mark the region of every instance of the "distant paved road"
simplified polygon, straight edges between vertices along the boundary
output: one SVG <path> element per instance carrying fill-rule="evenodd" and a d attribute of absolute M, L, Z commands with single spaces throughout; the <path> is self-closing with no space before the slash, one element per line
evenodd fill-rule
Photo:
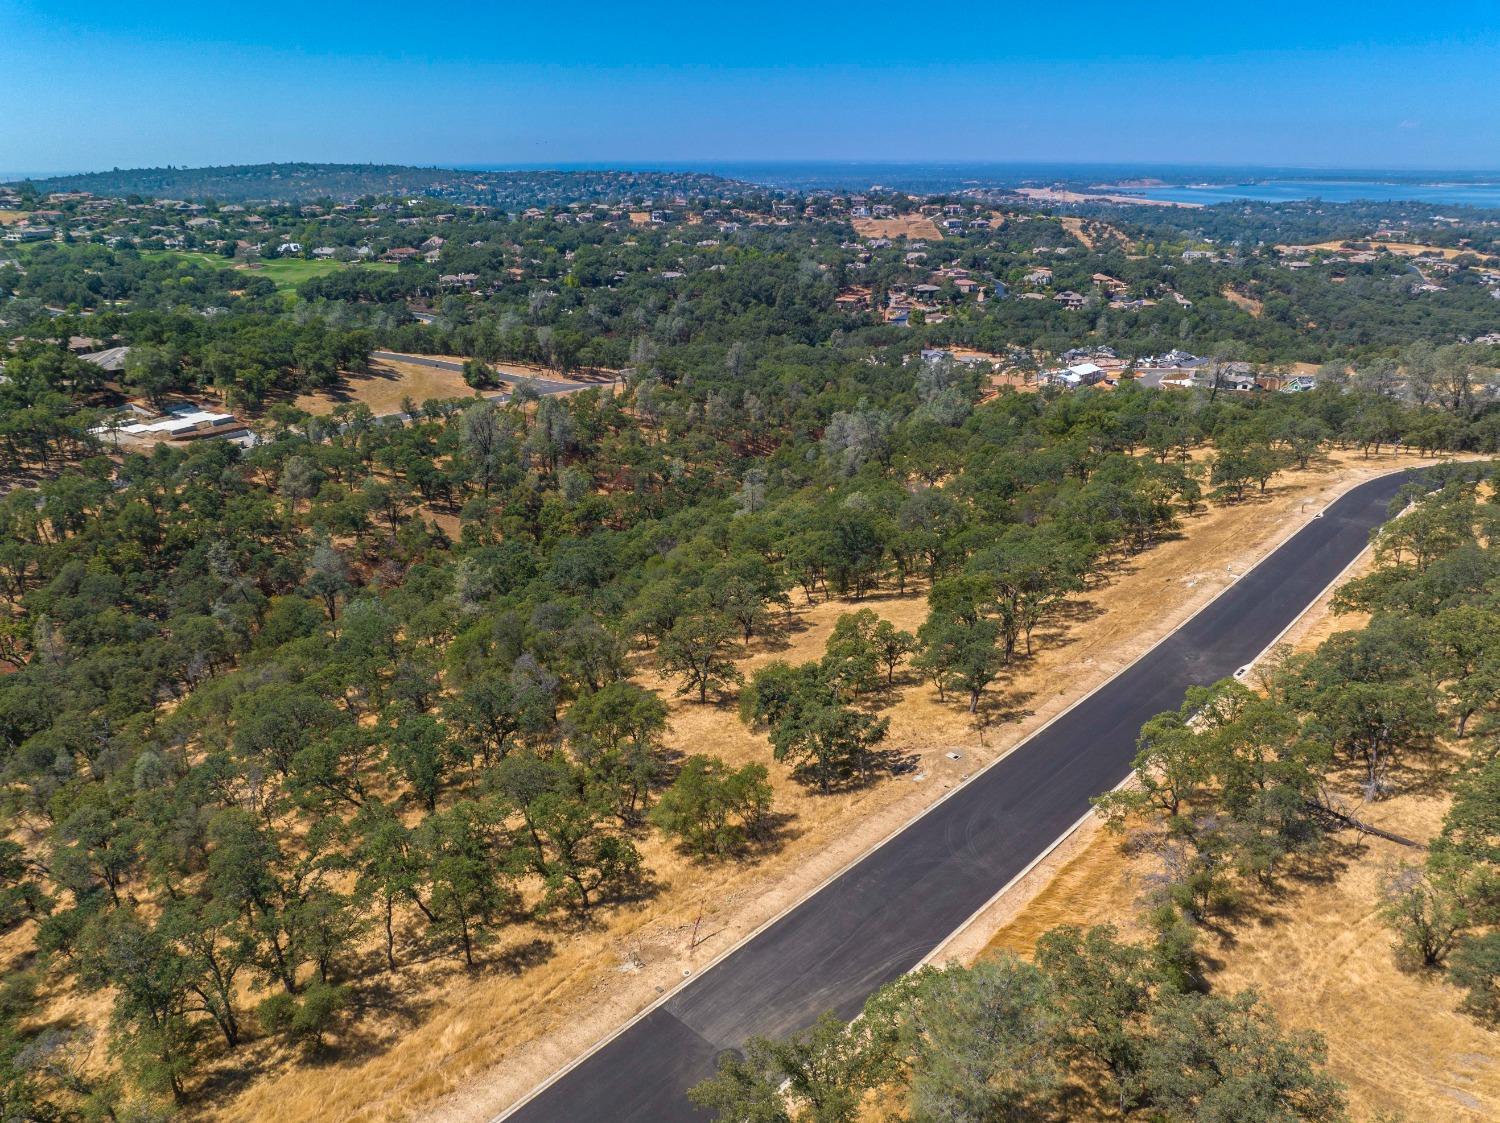
<path fill-rule="evenodd" d="M 513 382 L 523 378 L 542 396 L 571 392 L 588 388 L 591 384 L 550 379 L 528 375 L 521 372 L 507 371 L 502 367 L 497 367 L 498 372 Z M 454 361 L 437 359 L 428 356 L 384 351 L 373 351 L 370 356 L 372 360 L 395 361 L 453 371 L 462 371 L 463 363 Z M 482 395 L 489 399 L 501 402 L 508 401 L 509 392 L 496 392 Z M 404 421 L 412 419 L 408 412 L 379 415 L 384 418 L 396 418 Z"/>
<path fill-rule="evenodd" d="M 809 1024 L 826 1009 L 852 1018 L 873 989 L 911 969 L 1089 810 L 1089 798 L 1112 788 L 1128 774 L 1140 725 L 1159 711 L 1177 708 L 1187 687 L 1230 676 L 1266 648 L 1361 551 L 1409 473 L 1399 473 L 1365 483 L 1349 492 L 1140 660 L 749 941 L 502 1118 L 518 1123 L 676 1123 L 706 1119 L 684 1098 L 688 1087 L 714 1071 L 715 1056 L 755 1035 L 781 1035 Z"/>

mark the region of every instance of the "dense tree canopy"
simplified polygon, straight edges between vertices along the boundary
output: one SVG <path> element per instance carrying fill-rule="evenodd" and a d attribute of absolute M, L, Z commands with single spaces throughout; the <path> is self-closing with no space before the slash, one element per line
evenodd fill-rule
<path fill-rule="evenodd" d="M 204 1094 L 203 1066 L 261 1033 L 316 1053 L 358 1016 L 364 987 L 433 954 L 484 971 L 512 924 L 572 930 L 654 891 L 648 842 L 657 831 L 697 862 L 750 861 L 778 842 L 773 782 L 797 781 L 819 800 L 903 769 L 882 710 L 910 689 L 983 719 L 1071 599 L 1207 503 L 1238 503 L 1331 447 L 1493 450 L 1499 433 L 1478 349 L 1448 338 L 1483 321 L 1468 278 L 1426 319 L 1399 304 L 1388 262 L 1324 292 L 1258 258 L 1177 269 L 1105 248 L 1057 261 L 1187 293 L 1128 322 L 1105 305 L 1070 314 L 1049 302 L 948 300 L 949 316 L 910 330 L 851 315 L 836 300 L 853 283 L 881 292 L 914 280 L 904 247 L 854 241 L 846 220 L 751 193 L 656 203 L 697 216 L 656 223 L 563 207 L 513 216 L 436 199 L 262 206 L 254 217 L 214 204 L 166 248 L 162 208 L 121 200 L 95 212 L 121 234 L 77 237 L 84 203 L 70 200 L 68 238 L 25 247 L 0 272 L 5 367 L 0 389 L 0 777 L 14 836 L 0 841 L 0 925 L 27 933 L 34 963 L 0 994 L 0 1114 L 61 1119 L 125 1095 L 188 1100 Z M 1116 807 L 1159 817 L 1163 847 L 1185 857 L 1157 916 L 1160 948 L 1132 949 L 1105 933 L 1057 937 L 1046 961 L 922 975 L 852 1035 L 837 1023 L 750 1048 L 704 1101 L 777 1119 L 780 1081 L 832 1120 L 850 1112 L 852 1089 L 905 1080 L 917 1119 L 1017 1111 L 1060 1094 L 1064 1054 L 1107 1071 L 1112 1095 L 1178 1119 L 1215 1117 L 1234 1085 L 1263 1118 L 1337 1118 L 1337 1096 L 1315 1069 L 1316 1046 L 1279 1030 L 1253 1001 L 1181 994 L 1194 969 L 1182 924 L 1207 917 L 1247 878 L 1268 882 L 1337 823 L 1317 784 L 1330 768 L 1356 768 L 1376 798 L 1442 737 L 1489 733 L 1500 661 L 1490 637 L 1493 508 L 1475 475 L 1457 475 L 1376 540 L 1380 566 L 1341 595 L 1376 619 L 1279 669 L 1270 695 L 1223 683 L 1150 723 L 1141 739 L 1145 784 Z M 1028 363 L 1088 340 L 1127 354 L 1234 339 L 1252 361 L 1350 360 L 1305 395 L 1155 391 L 1133 381 L 1074 392 L 994 387 L 975 367 L 918 357 L 921 343 L 976 343 Z M 1430 867 L 1397 911 L 1430 933 L 1411 937 L 1493 1010 L 1493 886 L 1466 871 L 1482 863 L 1489 771 L 1478 759 Z M 312 418 L 292 398 L 361 371 L 378 348 L 463 356 L 471 388 L 507 379 L 508 400 L 428 400 L 381 419 L 356 402 Z M 118 444 L 94 429 L 125 400 L 212 392 L 246 416 L 257 440 Z M 61 980 L 109 992 L 111 1076 L 76 1066 L 83 1038 L 43 1042 L 24 1025 L 34 989 Z M 1084 248 L 1055 218 L 1021 215 L 945 239 L 953 260 L 1008 278 L 1036 248 Z M 691 710 L 736 704 L 764 757 L 746 764 L 669 748 L 669 695 Z M 820 658 L 743 667 L 748 651 L 792 634 L 795 608 L 835 600 L 839 611 Z M 565 395 L 537 396 L 507 367 L 521 361 L 598 378 Z M 926 618 L 906 632 L 873 608 L 885 597 L 924 597 Z M 1216 294 L 1230 280 L 1261 285 L 1267 313 L 1257 320 Z M 76 357 L 91 340 L 130 348 L 118 371 Z M 436 240 L 402 265 L 360 261 Z M 1243 1042 L 1264 1050 L 1264 1065 L 1239 1067 Z"/>

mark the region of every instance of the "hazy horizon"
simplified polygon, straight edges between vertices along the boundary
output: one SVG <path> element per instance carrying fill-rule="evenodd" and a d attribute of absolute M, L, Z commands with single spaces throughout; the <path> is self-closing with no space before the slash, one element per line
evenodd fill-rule
<path fill-rule="evenodd" d="M 181 169 L 306 163 L 351 166 L 382 165 L 460 171 L 690 171 L 724 175 L 730 179 L 732 169 L 904 169 L 1073 174 L 1107 172 L 1123 175 L 1170 176 L 1174 174 L 1207 173 L 1222 177 L 1237 174 L 1256 178 L 1342 176 L 1368 181 L 1388 176 L 1410 179 L 1455 176 L 1466 182 L 1490 178 L 1500 179 L 1500 167 L 1446 167 L 1205 163 L 1184 163 L 1170 160 L 1099 163 L 1084 161 L 1003 161 L 948 159 L 853 158 L 834 160 L 779 158 L 729 158 L 694 161 L 637 159 L 609 161 L 589 160 L 538 162 L 494 161 L 422 161 L 405 159 L 331 160 L 296 155 L 274 160 L 234 160 L 210 164 L 187 163 L 147 164 L 16 170 L 0 167 L 0 183 L 169 167 Z"/>
<path fill-rule="evenodd" d="M 560 18 L 528 8 L 447 9 L 439 22 L 385 1 L 294 6 L 274 0 L 248 16 L 167 0 L 145 9 L 90 0 L 0 0 L 0 63 L 9 118 L 0 133 L 0 166 L 22 173 L 305 160 L 452 166 L 666 165 L 796 161 L 1069 163 L 1463 171 L 1500 169 L 1500 138 L 1485 126 L 1500 109 L 1500 92 L 1488 78 L 1500 37 L 1487 4 L 1438 2 L 1414 27 L 1407 7 L 1379 1 L 1345 12 L 1274 0 L 1250 10 L 1224 11 L 1168 0 L 1146 14 L 1082 0 L 1060 21 L 1036 10 L 961 4 L 921 19 L 901 5 L 874 3 L 856 11 L 705 12 L 688 19 L 621 18 L 614 6 L 583 3 Z"/>

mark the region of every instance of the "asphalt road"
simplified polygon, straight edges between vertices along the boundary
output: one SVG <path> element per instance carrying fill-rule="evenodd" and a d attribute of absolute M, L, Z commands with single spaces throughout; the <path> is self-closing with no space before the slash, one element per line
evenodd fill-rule
<path fill-rule="evenodd" d="M 1408 475 L 1398 474 L 1367 482 L 1346 494 L 1145 656 L 686 986 L 504 1117 L 514 1123 L 667 1123 L 707 1119 L 685 1099 L 685 1090 L 714 1070 L 715 1056 L 754 1035 L 780 1035 L 807 1025 L 827 1009 L 852 1018 L 872 990 L 916 965 L 1089 810 L 1089 798 L 1112 788 L 1128 775 L 1138 729 L 1153 714 L 1178 707 L 1186 688 L 1232 675 L 1262 652 L 1357 557 Z"/>
<path fill-rule="evenodd" d="M 502 366 L 497 366 L 498 373 L 513 382 L 524 379 L 541 395 L 557 394 L 587 388 L 587 384 L 549 379 L 528 375 L 523 372 L 508 371 Z M 397 361 L 452 371 L 462 371 L 463 363 L 454 361 L 437 359 L 428 356 L 380 351 L 372 351 L 371 360 Z M 507 393 L 498 393 L 484 396 L 501 401 L 508 399 Z M 407 415 L 402 414 L 403 420 L 408 419 Z"/>

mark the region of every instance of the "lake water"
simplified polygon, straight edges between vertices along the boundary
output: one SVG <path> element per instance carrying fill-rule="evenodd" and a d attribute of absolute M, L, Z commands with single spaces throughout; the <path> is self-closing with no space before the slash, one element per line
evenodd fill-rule
<path fill-rule="evenodd" d="M 1316 198 L 1331 203 L 1362 201 L 1407 201 L 1443 205 L 1500 208 L 1500 182 L 1440 182 L 1428 183 L 1331 180 L 1274 180 L 1233 184 L 1177 185 L 1123 190 L 1119 192 L 1157 200 L 1210 204 L 1237 201 L 1282 202 Z"/>
<path fill-rule="evenodd" d="M 895 190 L 937 193 L 979 187 L 1007 188 L 1023 185 L 1065 184 L 1074 188 L 1154 179 L 1163 180 L 1170 186 L 1114 189 L 1119 193 L 1176 202 L 1221 203 L 1242 200 L 1277 202 L 1319 198 L 1331 203 L 1359 201 L 1408 201 L 1437 206 L 1500 207 L 1500 173 L 1449 171 L 1408 172 L 1378 168 L 1308 170 L 1283 166 L 1208 167 L 1187 165 L 991 163 L 973 162 L 776 161 L 740 162 L 711 160 L 698 163 L 668 162 L 632 165 L 562 164 L 559 170 L 600 170 L 617 167 L 662 171 L 704 171 L 747 182 L 797 190 L 866 190 L 877 184 Z M 473 165 L 474 170 L 510 170 L 518 165 Z"/>

